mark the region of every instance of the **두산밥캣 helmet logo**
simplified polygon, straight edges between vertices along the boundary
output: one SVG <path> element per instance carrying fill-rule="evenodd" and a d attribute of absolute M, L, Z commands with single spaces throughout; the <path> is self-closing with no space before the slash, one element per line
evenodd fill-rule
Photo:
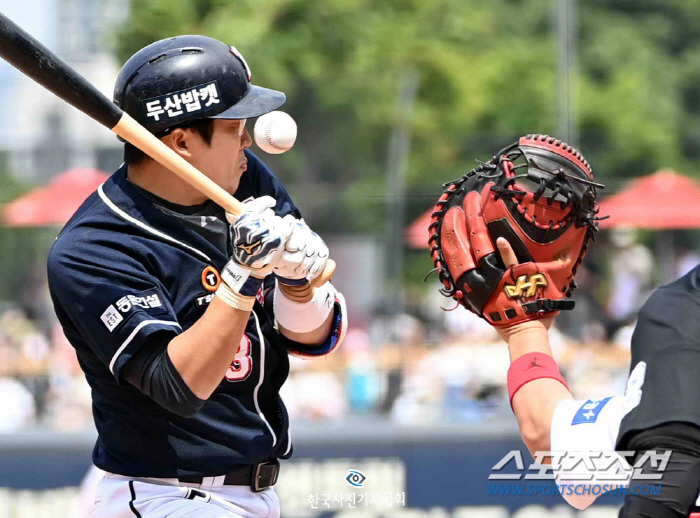
<path fill-rule="evenodd" d="M 354 487 L 363 487 L 366 477 L 364 474 L 356 470 L 348 470 L 348 474 L 346 478 L 347 483 Z"/>

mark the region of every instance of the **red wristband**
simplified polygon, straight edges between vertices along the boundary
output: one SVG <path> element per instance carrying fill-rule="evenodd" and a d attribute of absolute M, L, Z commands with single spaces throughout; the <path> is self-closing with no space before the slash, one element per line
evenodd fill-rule
<path fill-rule="evenodd" d="M 514 396 L 521 387 L 535 379 L 546 378 L 554 379 L 560 382 L 569 390 L 568 385 L 559 371 L 556 363 L 552 357 L 544 353 L 528 353 L 516 359 L 511 365 L 508 371 L 507 382 L 511 407 Z"/>

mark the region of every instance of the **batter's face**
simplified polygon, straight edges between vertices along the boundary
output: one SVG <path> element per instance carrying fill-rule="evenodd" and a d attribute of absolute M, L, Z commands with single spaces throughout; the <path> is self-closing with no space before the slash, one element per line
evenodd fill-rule
<path fill-rule="evenodd" d="M 247 169 L 247 159 L 243 151 L 252 145 L 252 140 L 245 126 L 245 119 L 229 120 L 216 118 L 213 122 L 213 130 L 211 142 L 207 144 L 198 134 L 191 134 L 189 149 L 190 156 L 188 159 L 192 164 L 229 193 L 233 194 L 238 187 L 241 176 Z"/>

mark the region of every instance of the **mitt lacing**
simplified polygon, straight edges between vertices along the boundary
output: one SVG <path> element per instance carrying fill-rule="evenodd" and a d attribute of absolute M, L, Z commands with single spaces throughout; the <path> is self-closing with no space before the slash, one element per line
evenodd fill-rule
<path fill-rule="evenodd" d="M 491 185 L 491 189 L 494 193 L 494 200 L 508 196 L 517 206 L 528 192 L 517 190 L 513 187 L 517 179 L 528 178 L 528 173 L 514 174 L 516 170 L 529 168 L 527 164 L 516 165 L 512 163 L 523 154 L 518 148 L 511 152 L 498 155 L 488 162 L 477 160 L 478 166 L 457 180 L 443 184 L 443 194 L 447 194 L 446 199 L 436 201 L 436 209 L 431 213 L 431 217 L 436 219 L 427 227 L 430 233 L 428 244 L 432 244 L 430 251 L 434 258 L 435 268 L 429 271 L 424 279 L 424 283 L 432 273 L 437 272 L 440 282 L 445 286 L 438 291 L 444 296 L 452 297 L 460 301 L 464 296 L 447 269 L 443 266 L 445 262 L 443 253 L 437 243 L 444 209 L 450 197 L 456 193 L 465 181 L 476 174 L 481 174 L 483 178 L 492 179 L 499 178 L 505 174 L 509 176 L 502 186 Z M 595 234 L 598 230 L 597 222 L 608 218 L 610 216 L 598 217 L 599 209 L 590 208 L 577 218 L 576 226 L 587 226 L 586 238 L 572 270 L 568 285 L 563 287 L 562 292 L 569 298 L 577 287 L 574 277 L 588 249 L 590 242 L 595 242 Z M 555 172 L 543 171 L 557 177 L 562 181 L 555 186 L 547 200 L 548 205 L 552 204 L 557 196 L 563 197 L 562 210 L 573 204 L 572 191 L 561 192 L 561 182 L 579 182 L 591 188 L 584 196 L 590 200 L 590 206 L 594 207 L 596 188 L 604 188 L 601 184 L 569 174 L 560 169 Z M 547 190 L 546 179 L 540 179 L 538 186 L 533 195 L 535 201 L 539 200 Z M 531 222 L 541 228 L 555 229 L 560 225 L 550 221 L 548 227 L 537 223 L 534 215 Z M 564 224 L 573 217 L 570 213 L 562 223 Z"/>
<path fill-rule="evenodd" d="M 454 280 L 447 269 L 443 266 L 445 262 L 442 251 L 436 242 L 438 238 L 445 205 L 448 203 L 450 197 L 455 194 L 464 183 L 470 178 L 477 174 L 498 170 L 494 163 L 486 162 L 482 162 L 477 159 L 478 166 L 464 175 L 460 178 L 454 181 L 443 184 L 443 194 L 447 194 L 446 199 L 437 201 L 435 205 L 435 209 L 431 214 L 431 218 L 438 218 L 430 224 L 428 228 L 430 235 L 428 241 L 429 247 L 432 243 L 430 250 L 431 256 L 434 256 L 434 264 L 435 268 L 429 271 L 423 281 L 425 282 L 433 272 L 438 272 L 438 277 L 443 286 L 439 291 L 444 297 L 452 297 L 458 299 L 462 299 L 463 295 L 462 291 L 458 289 Z M 498 177 L 501 173 L 500 172 L 492 177 Z"/>

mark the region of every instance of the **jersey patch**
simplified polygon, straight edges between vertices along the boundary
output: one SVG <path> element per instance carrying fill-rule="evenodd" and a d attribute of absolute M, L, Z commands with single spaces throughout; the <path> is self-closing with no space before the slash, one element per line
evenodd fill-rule
<path fill-rule="evenodd" d="M 195 303 L 198 308 L 205 307 L 209 305 L 214 298 L 215 297 L 215 293 L 211 292 L 213 293 L 205 293 L 200 295 L 195 298 Z"/>
<path fill-rule="evenodd" d="M 162 307 L 162 302 L 155 288 L 141 292 L 135 294 L 130 294 L 122 297 L 114 303 L 121 313 L 128 313 L 133 308 L 147 309 L 160 308 Z"/>
<path fill-rule="evenodd" d="M 205 289 L 210 292 L 215 292 L 218 288 L 221 283 L 221 277 L 217 269 L 209 265 L 204 268 L 202 272 L 201 277 L 202 284 Z"/>
<path fill-rule="evenodd" d="M 156 314 L 167 313 L 167 308 L 164 307 L 161 296 L 156 288 L 151 289 L 123 296 L 108 306 L 100 316 L 101 320 L 110 333 L 122 324 L 131 313 L 141 310 L 145 310 L 150 314 Z"/>
<path fill-rule="evenodd" d="M 110 305 L 102 314 L 100 318 L 109 331 L 112 332 L 124 319 L 122 315 L 117 311 L 114 305 Z"/>
<path fill-rule="evenodd" d="M 572 426 L 575 425 L 590 423 L 595 423 L 601 410 L 613 397 L 608 397 L 600 400 L 587 400 L 579 409 L 574 416 L 572 422 Z"/>

